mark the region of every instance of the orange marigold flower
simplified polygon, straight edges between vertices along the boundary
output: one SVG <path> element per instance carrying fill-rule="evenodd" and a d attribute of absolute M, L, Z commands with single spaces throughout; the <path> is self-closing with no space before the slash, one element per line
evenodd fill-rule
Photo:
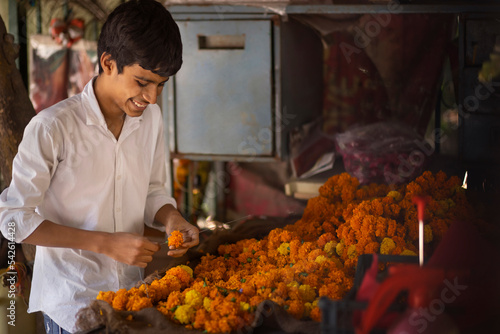
<path fill-rule="evenodd" d="M 319 247 L 323 248 L 328 242 L 332 241 L 336 241 L 336 238 L 333 233 L 329 232 L 326 232 L 320 236 L 317 243 Z"/>
<path fill-rule="evenodd" d="M 138 295 L 132 295 L 134 296 L 130 296 L 127 303 L 126 308 L 129 311 L 138 311 L 145 308 L 152 307 L 153 307 L 152 303 L 150 298 L 146 297 L 147 296 L 142 297 Z"/>
<path fill-rule="evenodd" d="M 173 246 L 174 248 L 178 248 L 182 246 L 183 242 L 184 242 L 183 235 L 180 231 L 176 230 L 174 230 L 168 238 L 168 244 L 169 246 Z"/>
<path fill-rule="evenodd" d="M 295 300 L 290 300 L 286 301 L 285 310 L 295 318 L 297 319 L 301 319 L 304 313 L 305 309 L 303 302 L 302 301 L 293 299 Z"/>
<path fill-rule="evenodd" d="M 125 310 L 128 300 L 128 291 L 125 289 L 121 289 L 116 292 L 112 305 L 114 309 L 119 310 Z"/>
<path fill-rule="evenodd" d="M 111 305 L 113 304 L 113 300 L 115 297 L 115 292 L 111 291 L 107 291 L 107 292 L 100 291 L 96 299 L 105 301 L 109 304 Z"/>
<path fill-rule="evenodd" d="M 321 321 L 321 310 L 318 306 L 314 307 L 313 308 L 311 311 L 310 316 L 312 320 L 319 322 Z"/>

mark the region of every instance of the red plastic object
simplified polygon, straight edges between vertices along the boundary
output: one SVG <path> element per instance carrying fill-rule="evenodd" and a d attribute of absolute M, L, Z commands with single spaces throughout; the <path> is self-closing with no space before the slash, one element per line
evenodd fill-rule
<path fill-rule="evenodd" d="M 424 268 L 414 265 L 403 264 L 389 268 L 390 275 L 381 284 L 373 296 L 363 317 L 360 329 L 355 332 L 358 334 L 369 334 L 394 300 L 400 292 L 408 290 L 409 294 L 408 304 L 412 308 L 416 308 L 428 306 L 431 301 L 436 298 L 436 293 L 445 280 L 465 273 L 454 270 L 447 270 L 440 268 Z"/>

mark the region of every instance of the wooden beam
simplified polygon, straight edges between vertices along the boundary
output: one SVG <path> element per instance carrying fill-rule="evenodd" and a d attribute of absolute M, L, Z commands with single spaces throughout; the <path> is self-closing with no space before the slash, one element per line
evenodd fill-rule
<path fill-rule="evenodd" d="M 3 179 L 2 188 L 10 184 L 12 173 L 12 163 L 23 134 L 26 125 L 35 114 L 32 104 L 20 73 L 16 66 L 16 59 L 19 55 L 19 47 L 14 41 L 14 35 L 8 34 L 3 20 L 0 16 L 0 149 L 0 173 Z"/>

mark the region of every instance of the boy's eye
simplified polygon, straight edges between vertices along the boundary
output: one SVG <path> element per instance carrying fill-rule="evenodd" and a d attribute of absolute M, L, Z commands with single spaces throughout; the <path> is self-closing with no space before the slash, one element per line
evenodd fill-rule
<path fill-rule="evenodd" d="M 148 84 L 144 84 L 139 81 L 136 80 L 137 84 L 141 87 L 146 87 L 147 85 Z"/>

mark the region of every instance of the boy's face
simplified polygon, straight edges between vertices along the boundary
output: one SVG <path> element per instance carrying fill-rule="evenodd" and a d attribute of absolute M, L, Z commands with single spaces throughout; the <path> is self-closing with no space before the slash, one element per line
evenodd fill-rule
<path fill-rule="evenodd" d="M 136 117 L 141 116 L 148 104 L 153 104 L 157 102 L 157 97 L 161 94 L 164 84 L 170 78 L 161 76 L 143 68 L 137 64 L 128 66 L 124 66 L 121 74 L 118 74 L 115 66 L 112 75 L 112 86 L 110 90 L 112 104 L 130 117 Z"/>

